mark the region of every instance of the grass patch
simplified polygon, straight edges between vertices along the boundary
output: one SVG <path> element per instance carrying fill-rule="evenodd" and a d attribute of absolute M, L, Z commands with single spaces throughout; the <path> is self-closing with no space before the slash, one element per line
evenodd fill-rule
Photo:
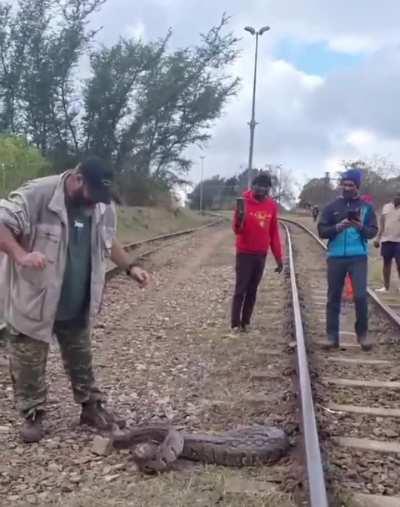
<path fill-rule="evenodd" d="M 179 209 L 177 213 L 164 208 L 142 207 L 120 207 L 118 210 L 118 237 L 124 243 L 143 240 L 156 236 L 170 233 L 185 229 L 198 227 L 211 221 L 210 217 L 206 216 L 201 216 L 197 213 L 185 208 Z"/>

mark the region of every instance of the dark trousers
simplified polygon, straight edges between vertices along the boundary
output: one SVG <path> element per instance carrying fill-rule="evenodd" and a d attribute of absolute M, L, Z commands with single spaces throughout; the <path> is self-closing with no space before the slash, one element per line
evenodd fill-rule
<path fill-rule="evenodd" d="M 232 306 L 231 327 L 247 326 L 250 322 L 256 300 L 258 286 L 262 278 L 265 266 L 266 259 L 266 255 L 238 253 L 236 257 L 236 283 Z"/>
<path fill-rule="evenodd" d="M 328 290 L 327 313 L 327 330 L 328 340 L 336 344 L 339 339 L 339 318 L 340 314 L 342 293 L 346 275 L 348 274 L 351 276 L 354 293 L 354 299 L 356 315 L 355 331 L 358 337 L 362 339 L 366 337 L 368 329 L 367 279 L 367 257 L 351 257 L 347 258 L 329 258 L 327 263 L 328 265 Z"/>

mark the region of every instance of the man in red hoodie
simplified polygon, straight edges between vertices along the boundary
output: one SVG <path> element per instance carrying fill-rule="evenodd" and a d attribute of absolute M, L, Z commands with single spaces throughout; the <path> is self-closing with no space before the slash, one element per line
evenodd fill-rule
<path fill-rule="evenodd" d="M 236 209 L 233 222 L 233 229 L 236 235 L 236 284 L 232 307 L 231 326 L 234 331 L 240 330 L 245 331 L 250 322 L 256 300 L 257 290 L 263 275 L 267 253 L 270 246 L 277 264 L 276 272 L 281 273 L 283 268 L 282 259 L 282 249 L 277 218 L 278 207 L 275 201 L 268 196 L 272 185 L 270 174 L 261 172 L 252 182 L 252 189 L 243 194 L 243 210 Z"/>

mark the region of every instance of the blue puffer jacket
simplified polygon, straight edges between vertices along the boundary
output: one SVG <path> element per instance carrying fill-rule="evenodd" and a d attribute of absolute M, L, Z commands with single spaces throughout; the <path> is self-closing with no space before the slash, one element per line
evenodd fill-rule
<path fill-rule="evenodd" d="M 350 200 L 345 200 L 342 196 L 327 206 L 323 211 L 318 226 L 318 230 L 320 238 L 329 240 L 328 245 L 328 257 L 347 257 L 368 256 L 368 240 L 376 236 L 378 229 L 375 212 L 372 206 L 358 198 Z M 336 225 L 346 218 L 349 210 L 354 210 L 359 211 L 363 226 L 361 230 L 351 227 L 341 232 L 337 232 Z"/>

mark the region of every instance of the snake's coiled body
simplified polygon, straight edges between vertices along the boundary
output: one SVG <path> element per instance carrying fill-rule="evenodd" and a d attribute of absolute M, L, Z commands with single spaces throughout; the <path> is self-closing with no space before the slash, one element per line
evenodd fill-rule
<path fill-rule="evenodd" d="M 135 427 L 125 431 L 113 431 L 113 446 L 118 449 L 130 448 L 134 460 L 142 471 L 151 472 L 166 470 L 171 464 L 179 458 L 184 458 L 209 464 L 214 464 L 230 466 L 251 466 L 259 464 L 273 464 L 288 452 L 289 444 L 288 438 L 283 430 L 273 427 L 258 425 L 244 427 L 218 435 L 204 434 L 182 433 L 168 426 L 156 425 Z"/>

